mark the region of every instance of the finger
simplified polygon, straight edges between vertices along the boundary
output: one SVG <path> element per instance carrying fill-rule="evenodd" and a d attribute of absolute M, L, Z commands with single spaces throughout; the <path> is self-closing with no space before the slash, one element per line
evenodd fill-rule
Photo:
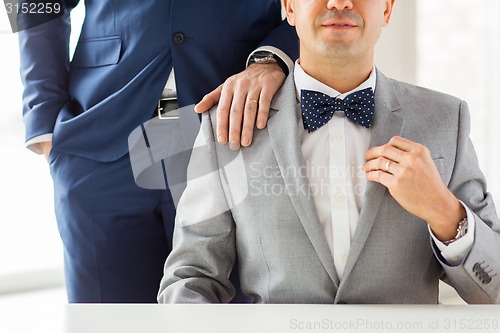
<path fill-rule="evenodd" d="M 377 171 L 381 171 L 392 175 L 396 174 L 399 167 L 398 163 L 388 159 L 381 157 L 366 162 L 363 168 L 365 172 Z"/>
<path fill-rule="evenodd" d="M 390 140 L 388 144 L 395 148 L 396 148 L 402 151 L 409 152 L 413 151 L 413 150 L 417 144 L 417 143 L 414 142 L 405 138 L 398 136 L 393 136 Z"/>
<path fill-rule="evenodd" d="M 230 149 L 235 150 L 239 149 L 240 147 L 241 130 L 243 117 L 243 111 L 245 106 L 246 98 L 246 94 L 242 95 L 240 91 L 236 91 L 234 97 L 233 95 L 232 103 L 230 107 L 229 120 L 229 139 Z"/>
<path fill-rule="evenodd" d="M 228 142 L 229 133 L 228 135 L 230 113 L 230 109 L 232 102 L 233 97 L 233 93 L 229 88 L 222 86 L 221 94 L 219 102 L 217 108 L 217 139 L 220 144 L 224 144 Z"/>
<path fill-rule="evenodd" d="M 258 111 L 259 103 L 259 97 L 258 92 L 253 92 L 248 95 L 246 99 L 245 104 L 243 118 L 242 132 L 241 139 L 241 144 L 244 146 L 249 146 L 252 141 L 255 124 L 256 116 Z"/>
<path fill-rule="evenodd" d="M 376 171 L 371 171 L 366 174 L 366 176 L 367 180 L 381 184 L 389 189 L 391 185 L 394 178 L 394 176 L 388 173 L 378 170 Z"/>
<path fill-rule="evenodd" d="M 373 160 L 379 158 L 384 158 L 398 163 L 402 163 L 403 155 L 405 152 L 389 144 L 385 144 L 385 145 L 373 147 L 365 153 L 365 159 L 368 161 Z"/>
<path fill-rule="evenodd" d="M 274 96 L 275 92 L 272 91 L 268 89 L 264 88 L 261 92 L 259 100 L 259 106 L 257 116 L 257 128 L 261 129 L 265 128 L 266 125 L 269 117 L 270 105 L 271 101 Z"/>
<path fill-rule="evenodd" d="M 391 140 L 391 145 L 400 151 L 404 151 L 403 158 L 405 159 L 404 163 L 410 165 L 418 165 L 419 161 L 423 163 L 429 162 L 432 158 L 429 149 L 425 145 L 415 142 L 409 140 L 401 137 L 393 137 Z"/>
<path fill-rule="evenodd" d="M 223 88 L 223 83 L 216 88 L 216 89 L 209 93 L 205 95 L 201 101 L 197 104 L 196 104 L 194 108 L 195 112 L 200 113 L 206 112 L 207 111 L 211 109 L 214 105 L 218 103 L 221 97 L 221 93 Z"/>

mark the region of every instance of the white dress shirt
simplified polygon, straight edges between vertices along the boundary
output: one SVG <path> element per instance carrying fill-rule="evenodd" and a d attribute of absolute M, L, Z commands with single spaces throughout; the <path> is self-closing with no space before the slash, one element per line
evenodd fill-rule
<path fill-rule="evenodd" d="M 359 219 L 360 212 L 365 200 L 364 194 L 367 182 L 363 167 L 366 161 L 364 155 L 369 148 L 371 136 L 371 130 L 355 124 L 346 118 L 344 112 L 337 111 L 328 123 L 312 133 L 302 130 L 299 135 L 303 154 L 306 162 L 308 178 L 312 195 L 324 233 L 332 255 L 338 276 L 342 278 L 349 253 L 353 236 Z M 317 91 L 333 97 L 343 99 L 351 93 L 370 87 L 375 91 L 376 81 L 376 72 L 374 68 L 368 79 L 352 91 L 342 94 L 306 74 L 297 60 L 294 70 L 294 78 L 299 102 L 302 89 Z M 474 240 L 473 236 L 474 218 L 466 206 L 469 226 L 467 235 L 447 246 L 442 243 L 431 234 L 443 257 L 452 265 L 458 265 L 468 253 Z M 303 129 L 302 117 L 299 112 L 298 120 L 300 129 Z"/>

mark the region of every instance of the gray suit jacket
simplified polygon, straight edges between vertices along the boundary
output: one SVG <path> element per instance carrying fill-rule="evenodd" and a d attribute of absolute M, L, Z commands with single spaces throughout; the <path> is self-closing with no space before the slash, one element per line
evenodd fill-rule
<path fill-rule="evenodd" d="M 228 302 L 235 291 L 227 276 L 238 259 L 242 291 L 260 303 L 438 303 L 438 279 L 449 282 L 467 303 L 500 303 L 500 223 L 469 137 L 470 118 L 466 103 L 453 97 L 386 78 L 382 73 L 377 72 L 376 107 L 370 146 L 386 144 L 392 136 L 399 135 L 427 146 L 430 151 L 444 183 L 473 211 L 476 223 L 475 244 L 460 266 L 451 267 L 441 258 L 430 237 L 426 222 L 408 213 L 393 199 L 384 186 L 369 182 L 365 192 L 366 197 L 352 243 L 343 278 L 339 280 L 308 186 L 304 161 L 299 140 L 298 106 L 292 74 L 288 77 L 272 104 L 271 118 L 266 129 L 256 131 L 252 146 L 235 152 L 215 141 L 215 111 L 205 114 L 196 149 L 190 163 L 188 186 L 179 204 L 174 237 L 174 248 L 167 260 L 158 298 L 160 302 Z"/>

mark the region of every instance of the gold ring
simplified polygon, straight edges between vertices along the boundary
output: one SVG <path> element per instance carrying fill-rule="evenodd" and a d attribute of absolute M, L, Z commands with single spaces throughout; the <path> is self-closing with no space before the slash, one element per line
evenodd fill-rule
<path fill-rule="evenodd" d="M 246 99 L 247 102 L 252 102 L 256 104 L 258 104 L 258 101 L 254 99 Z"/>
<path fill-rule="evenodd" d="M 389 172 L 389 168 L 391 163 L 390 161 L 387 161 L 385 165 L 385 169 L 388 173 Z"/>

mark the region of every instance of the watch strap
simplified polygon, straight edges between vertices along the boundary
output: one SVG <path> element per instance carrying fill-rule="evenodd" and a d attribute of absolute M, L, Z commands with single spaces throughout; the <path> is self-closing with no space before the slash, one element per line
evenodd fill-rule
<path fill-rule="evenodd" d="M 445 245 L 448 245 L 456 241 L 462 237 L 467 233 L 468 227 L 468 219 L 469 218 L 465 217 L 459 223 L 457 227 L 457 233 L 453 239 L 441 242 Z"/>

